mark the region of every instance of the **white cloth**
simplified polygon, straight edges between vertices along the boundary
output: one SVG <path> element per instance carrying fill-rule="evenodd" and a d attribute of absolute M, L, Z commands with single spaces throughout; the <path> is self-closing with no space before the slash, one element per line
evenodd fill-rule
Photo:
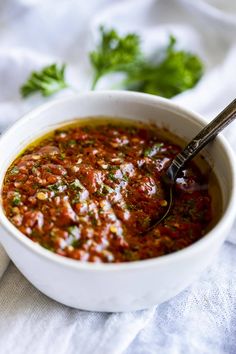
<path fill-rule="evenodd" d="M 0 127 L 1 131 L 18 119 L 22 114 L 45 100 L 37 95 L 26 100 L 20 99 L 19 88 L 31 71 L 56 61 L 68 63 L 67 79 L 80 91 L 88 89 L 91 81 L 91 71 L 87 53 L 94 45 L 99 24 L 113 26 L 122 32 L 133 31 L 140 33 L 144 50 L 148 53 L 154 52 L 157 47 L 166 43 L 170 32 L 177 37 L 179 46 L 196 52 L 203 58 L 206 65 L 206 73 L 196 88 L 172 99 L 203 114 L 210 119 L 235 97 L 236 89 L 235 69 L 236 63 L 236 15 L 232 6 L 229 19 L 228 10 L 231 0 L 208 0 L 211 6 L 206 9 L 202 5 L 205 1 L 194 2 L 189 0 L 91 0 L 86 2 L 77 0 L 1 0 L 0 5 Z M 116 314 L 91 313 L 68 308 L 53 301 L 43 295 L 30 284 L 11 263 L 0 281 L 0 353 L 27 354 L 58 353 L 134 354 L 153 353 L 171 354 L 186 353 L 190 354 L 207 353 L 236 353 L 236 276 L 236 224 L 212 266 L 193 285 L 170 301 L 151 309 L 132 313 Z M 236 125 L 232 124 L 224 133 L 236 152 Z M 8 262 L 5 253 L 0 246 L 0 278 Z M 111 87 L 110 79 L 101 80 L 98 88 Z M 56 96 L 68 95 L 72 93 L 69 89 Z M 216 17 L 214 6 L 218 6 Z M 219 11 L 219 4 L 224 9 Z"/>
<path fill-rule="evenodd" d="M 9 259 L 4 249 L 0 243 L 0 278 L 1 278 L 7 267 L 9 262 Z"/>

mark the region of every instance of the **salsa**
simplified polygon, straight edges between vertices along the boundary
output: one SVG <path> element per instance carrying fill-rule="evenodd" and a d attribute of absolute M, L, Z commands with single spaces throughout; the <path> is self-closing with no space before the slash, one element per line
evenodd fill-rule
<path fill-rule="evenodd" d="M 4 209 L 7 217 L 20 231 L 33 241 L 57 254 L 78 260 L 92 262 L 126 262 L 152 258 L 180 250 L 195 242 L 203 236 L 212 220 L 212 202 L 209 190 L 209 178 L 191 161 L 176 181 L 173 207 L 168 217 L 153 230 L 145 233 L 155 220 L 163 215 L 168 204 L 162 181 L 162 177 L 171 161 L 181 150 L 181 145 L 164 136 L 165 131 L 151 124 L 137 123 L 127 123 L 115 120 L 99 121 L 94 120 L 70 125 L 54 131 L 29 146 L 21 155 L 17 157 L 8 170 L 5 177 L 2 195 Z"/>

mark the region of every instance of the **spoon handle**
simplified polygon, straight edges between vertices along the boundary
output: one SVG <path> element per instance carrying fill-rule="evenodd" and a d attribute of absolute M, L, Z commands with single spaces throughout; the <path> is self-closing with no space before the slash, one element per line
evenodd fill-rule
<path fill-rule="evenodd" d="M 184 149 L 184 150 L 175 157 L 171 163 L 167 171 L 167 176 L 170 181 L 173 182 L 176 180 L 179 170 L 180 171 L 187 161 L 191 160 L 201 149 L 217 136 L 220 131 L 222 130 L 236 118 L 236 99 L 234 99 L 223 111 L 219 113 L 215 119 L 213 120 L 198 133 Z"/>

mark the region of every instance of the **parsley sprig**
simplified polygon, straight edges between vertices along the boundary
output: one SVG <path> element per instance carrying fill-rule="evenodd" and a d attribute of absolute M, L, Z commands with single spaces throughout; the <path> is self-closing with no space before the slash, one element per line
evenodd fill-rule
<path fill-rule="evenodd" d="M 96 48 L 89 53 L 90 62 L 93 69 L 93 78 L 91 88 L 94 90 L 98 82 L 105 75 L 119 72 L 123 74 L 124 78 L 121 88 L 148 93 L 170 98 L 195 86 L 202 76 L 204 69 L 201 59 L 196 55 L 184 50 L 180 50 L 176 48 L 176 38 L 170 35 L 168 45 L 162 50 L 155 54 L 155 59 L 145 57 L 141 49 L 141 41 L 139 36 L 134 33 L 129 33 L 123 36 L 119 35 L 115 29 L 111 29 L 107 30 L 102 27 L 100 29 L 100 38 Z M 65 80 L 65 65 L 59 65 L 54 63 L 37 72 L 33 72 L 20 90 L 23 97 L 39 92 L 44 96 L 49 96 L 69 86 Z"/>
<path fill-rule="evenodd" d="M 133 33 L 130 33 L 124 36 L 120 36 L 115 29 L 113 29 L 106 31 L 104 27 L 100 27 L 100 41 L 95 51 L 90 52 L 90 60 L 94 70 L 94 76 L 92 85 L 92 89 L 94 89 L 99 79 L 103 76 L 109 73 L 122 72 L 127 72 L 133 64 L 139 60 L 141 55 L 140 42 L 139 36 Z"/>
<path fill-rule="evenodd" d="M 168 45 L 161 54 L 162 59 L 154 63 L 150 60 L 145 60 L 137 62 L 127 73 L 127 77 L 125 82 L 126 88 L 138 91 L 157 95 L 170 98 L 195 86 L 202 76 L 203 74 L 203 64 L 199 57 L 191 53 L 181 50 L 176 50 L 176 37 L 170 36 Z"/>
<path fill-rule="evenodd" d="M 49 96 L 69 86 L 67 84 L 65 81 L 65 64 L 60 66 L 56 64 L 52 64 L 52 65 L 44 67 L 41 71 L 37 72 L 32 72 L 26 82 L 21 86 L 20 90 L 23 97 L 26 97 L 34 93 L 39 92 L 44 96 Z"/>

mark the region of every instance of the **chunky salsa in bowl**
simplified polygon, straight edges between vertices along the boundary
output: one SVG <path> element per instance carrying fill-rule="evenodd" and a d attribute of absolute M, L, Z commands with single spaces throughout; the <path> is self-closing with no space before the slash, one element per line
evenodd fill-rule
<path fill-rule="evenodd" d="M 170 214 L 152 231 L 147 231 L 154 221 L 163 215 L 168 203 L 162 181 L 162 177 L 171 161 L 182 149 L 181 141 L 166 130 L 149 123 L 136 123 L 123 120 L 95 119 L 96 118 L 65 126 L 55 130 L 31 144 L 12 163 L 5 176 L 2 192 L 3 207 L 7 218 L 28 238 L 55 253 L 63 256 L 82 261 L 111 263 L 136 261 L 165 255 L 187 247 L 203 237 L 216 220 L 218 212 L 215 207 L 210 184 L 210 167 L 203 172 L 196 163 L 190 162 L 177 180 L 174 192 L 174 203 Z M 219 199 L 220 191 L 215 179 L 214 188 Z"/>
<path fill-rule="evenodd" d="M 0 211 L 0 241 L 16 266 L 33 285 L 46 295 L 66 305 L 81 309 L 95 311 L 132 311 L 147 308 L 171 298 L 188 286 L 210 264 L 230 230 L 234 220 L 236 204 L 236 174 L 234 157 L 225 139 L 219 136 L 204 149 L 202 157 L 189 164 L 177 180 L 174 196 L 174 205 L 170 216 L 150 233 L 146 232 L 153 221 L 166 210 L 166 192 L 163 188 L 161 179 L 171 160 L 189 140 L 197 134 L 206 123 L 202 117 L 167 100 L 151 95 L 114 91 L 100 92 L 85 93 L 53 101 L 30 112 L 11 127 L 0 139 L 0 181 L 1 190 Z"/>

